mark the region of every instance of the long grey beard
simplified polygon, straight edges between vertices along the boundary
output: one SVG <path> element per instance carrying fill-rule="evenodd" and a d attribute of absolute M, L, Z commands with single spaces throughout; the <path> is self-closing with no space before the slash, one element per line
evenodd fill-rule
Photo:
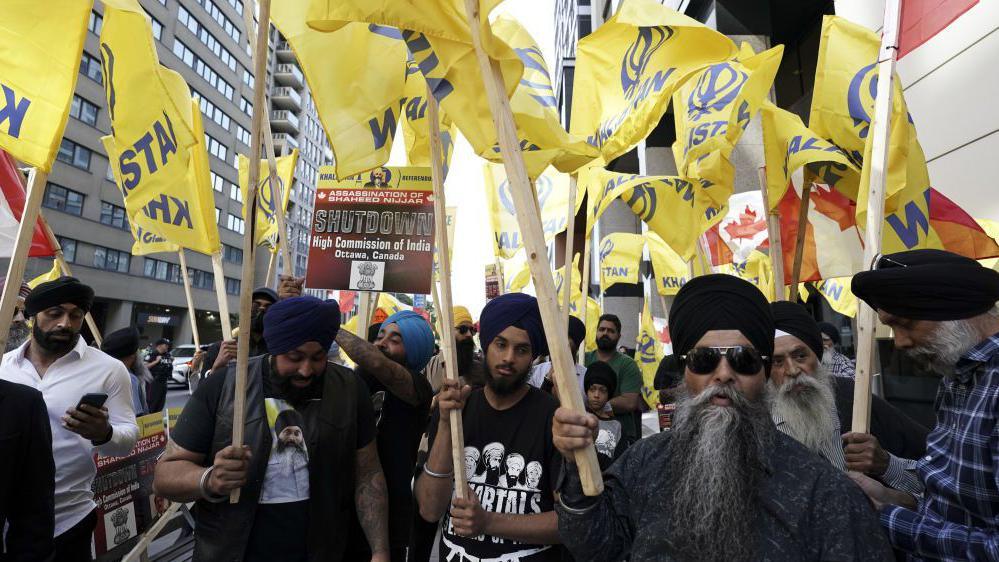
<path fill-rule="evenodd" d="M 813 376 L 804 374 L 796 378 L 788 378 L 777 388 L 772 379 L 768 382 L 773 398 L 773 410 L 785 421 L 784 431 L 807 448 L 829 459 L 837 458 L 833 447 L 841 446 L 835 431 L 838 414 L 836 406 L 831 376 L 824 366 L 820 365 Z M 792 390 L 795 385 L 801 385 L 798 389 Z"/>
<path fill-rule="evenodd" d="M 31 329 L 23 322 L 13 322 L 10 326 L 5 352 L 9 352 L 15 349 L 24 343 L 30 337 Z"/>
<path fill-rule="evenodd" d="M 940 321 L 930 342 L 925 345 L 911 348 L 906 352 L 912 359 L 934 373 L 942 375 L 948 379 L 954 376 L 954 369 L 962 356 L 980 342 L 982 338 L 971 322 L 964 320 Z"/>
<path fill-rule="evenodd" d="M 666 532 L 666 547 L 677 560 L 711 561 L 753 560 L 756 542 L 754 524 L 760 519 L 758 493 L 768 452 L 771 447 L 775 429 L 770 416 L 769 401 L 766 395 L 755 401 L 750 401 L 730 386 L 711 386 L 697 396 L 682 396 L 678 405 L 668 452 L 672 468 L 666 479 L 665 520 L 669 522 Z M 729 407 L 714 406 L 709 400 L 715 396 L 725 396 L 733 402 Z"/>
<path fill-rule="evenodd" d="M 833 363 L 834 351 L 830 349 L 825 349 L 820 359 L 821 365 L 827 368 L 832 367 Z"/>

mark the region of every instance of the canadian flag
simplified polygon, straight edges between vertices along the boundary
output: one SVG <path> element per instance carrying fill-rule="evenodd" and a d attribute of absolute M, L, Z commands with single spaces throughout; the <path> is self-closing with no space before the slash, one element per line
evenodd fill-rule
<path fill-rule="evenodd" d="M 13 159 L 5 151 L 0 151 L 0 190 L 2 194 L 0 201 L 0 257 L 12 258 L 20 220 L 23 212 L 26 196 L 22 186 L 20 172 L 17 168 Z M 56 254 L 45 233 L 43 219 L 39 216 L 38 221 L 35 226 L 31 246 L 29 252 L 29 257 L 52 257 Z"/>
<path fill-rule="evenodd" d="M 733 194 L 729 199 L 728 213 L 718 224 L 717 232 L 719 237 L 728 246 L 732 253 L 731 261 L 744 262 L 755 249 L 768 247 L 767 213 L 763 203 L 761 190 Z"/>
<path fill-rule="evenodd" d="M 862 240 L 855 219 L 855 203 L 840 193 L 823 184 L 814 184 L 809 199 L 809 206 L 799 282 L 816 281 L 830 278 L 850 276 L 861 269 L 863 250 Z M 797 188 L 789 187 L 779 204 L 781 238 L 786 285 L 792 282 L 794 257 L 799 226 L 798 219 L 801 200 Z"/>
<path fill-rule="evenodd" d="M 900 59 L 930 39 L 971 8 L 977 4 L 979 0 L 902 0 L 901 5 L 901 14 L 898 58 Z"/>

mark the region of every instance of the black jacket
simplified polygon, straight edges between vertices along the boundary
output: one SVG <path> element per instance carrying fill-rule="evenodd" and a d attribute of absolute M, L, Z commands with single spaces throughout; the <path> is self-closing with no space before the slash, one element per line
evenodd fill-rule
<path fill-rule="evenodd" d="M 55 468 L 52 453 L 52 437 L 46 406 L 41 393 L 27 386 L 0 380 L 0 561 L 48 561 L 54 554 L 54 480 Z M 9 525 L 4 542 L 3 531 L 5 524 Z"/>
<path fill-rule="evenodd" d="M 882 448 L 896 456 L 905 459 L 917 459 L 925 453 L 927 436 L 930 430 L 914 420 L 875 394 L 871 401 L 870 434 L 877 438 Z M 836 403 L 842 432 L 852 431 L 852 419 L 854 396 L 854 380 L 843 377 L 833 377 Z"/>

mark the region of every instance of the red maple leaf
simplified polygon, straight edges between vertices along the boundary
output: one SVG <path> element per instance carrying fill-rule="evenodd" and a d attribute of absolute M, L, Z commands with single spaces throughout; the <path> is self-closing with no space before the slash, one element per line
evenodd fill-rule
<path fill-rule="evenodd" d="M 758 217 L 751 207 L 747 206 L 743 212 L 739 214 L 739 222 L 730 222 L 724 226 L 725 231 L 727 232 L 731 239 L 751 239 L 767 228 L 766 221 L 758 219 Z"/>

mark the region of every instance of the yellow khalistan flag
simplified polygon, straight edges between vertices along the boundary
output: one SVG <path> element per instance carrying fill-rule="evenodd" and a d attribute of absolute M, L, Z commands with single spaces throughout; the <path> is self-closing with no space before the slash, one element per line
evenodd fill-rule
<path fill-rule="evenodd" d="M 783 47 L 779 45 L 764 52 L 739 60 L 724 61 L 713 64 L 691 76 L 673 95 L 676 135 L 683 157 L 677 165 L 681 175 L 692 177 L 688 169 L 690 164 L 700 156 L 718 150 L 727 158 L 731 153 L 743 132 L 769 92 L 782 57 Z"/>
<path fill-rule="evenodd" d="M 852 277 L 840 277 L 827 279 L 814 283 L 813 285 L 835 311 L 841 314 L 852 317 L 856 317 L 858 308 L 858 298 L 852 293 L 851 286 Z"/>
<path fill-rule="evenodd" d="M 679 290 L 690 278 L 690 269 L 687 263 L 655 232 L 650 231 L 645 234 L 654 274 L 654 283 L 659 294 L 665 296 L 676 295 Z"/>
<path fill-rule="evenodd" d="M 775 208 L 783 197 L 794 172 L 806 167 L 805 184 L 814 182 L 825 185 L 855 199 L 860 172 L 840 148 L 827 141 L 806 127 L 797 115 L 777 107 L 767 100 L 761 111 L 761 118 L 764 146 L 766 178 L 770 209 Z"/>
<path fill-rule="evenodd" d="M 408 165 L 413 166 L 431 166 L 430 149 L 430 131 L 427 108 L 427 86 L 418 66 L 412 61 L 408 61 L 407 66 L 405 87 L 400 112 Z M 439 124 L 443 154 L 444 173 L 446 177 L 449 168 L 456 134 L 456 129 L 452 121 L 443 110 L 439 110 Z"/>
<path fill-rule="evenodd" d="M 601 292 L 605 292 L 610 286 L 619 283 L 627 283 L 634 284 L 638 282 L 639 271 L 645 240 L 643 235 L 628 233 L 610 233 L 601 240 L 599 251 L 600 281 Z"/>
<path fill-rule="evenodd" d="M 579 266 L 579 254 L 573 254 L 572 266 L 573 270 L 570 291 L 570 313 L 572 309 L 572 303 L 581 302 L 583 294 L 581 290 L 581 274 Z M 564 299 L 565 271 L 565 265 L 553 271 L 553 279 L 558 297 L 558 302 L 560 306 Z"/>
<path fill-rule="evenodd" d="M 591 231 L 595 223 L 612 202 L 619 197 L 649 226 L 649 230 L 655 232 L 683 258 L 688 259 L 694 255 L 697 240 L 701 233 L 721 218 L 718 208 L 714 207 L 706 193 L 710 187 L 700 180 L 695 182 L 673 176 L 643 176 L 610 172 L 602 168 L 592 167 L 580 172 L 579 181 L 588 194 L 587 198 L 593 205 L 587 216 L 587 233 Z"/>
<path fill-rule="evenodd" d="M 599 156 L 598 150 L 580 138 L 570 135 L 562 126 L 548 68 L 540 49 L 530 35 L 519 22 L 507 16 L 499 16 L 492 26 L 496 35 L 514 48 L 524 65 L 524 74 L 510 102 L 529 176 L 536 179 L 550 164 L 562 172 L 571 173 Z M 491 160 L 500 161 L 500 153 L 496 149 Z"/>
<path fill-rule="evenodd" d="M 277 252 L 277 238 L 280 234 L 277 221 L 276 212 L 286 214 L 294 172 L 298 157 L 298 149 L 294 149 L 292 153 L 276 159 L 277 176 L 278 186 L 273 186 L 269 180 L 270 168 L 268 160 L 264 159 L 260 160 L 260 183 L 258 187 L 257 212 L 255 223 L 254 244 L 259 245 L 269 244 L 272 252 Z M 239 187 L 243 200 L 243 217 L 248 217 L 246 206 L 248 195 L 249 158 L 242 154 L 238 154 L 238 171 Z M 276 211 L 277 207 L 275 203 L 275 189 L 279 189 L 282 196 L 280 211 Z"/>
<path fill-rule="evenodd" d="M 596 333 L 599 317 L 601 313 L 599 304 L 595 299 L 586 296 L 586 315 L 585 322 L 586 334 L 584 348 L 584 352 L 590 352 L 596 349 Z M 583 301 L 582 293 L 578 293 L 578 297 L 573 298 L 570 303 L 570 315 L 583 319 L 581 305 Z"/>
<path fill-rule="evenodd" d="M 486 199 L 493 231 L 494 251 L 496 256 L 508 259 L 513 257 L 523 244 L 509 183 L 506 178 L 506 173 L 503 165 L 490 163 L 484 166 Z M 550 241 L 567 227 L 568 216 L 569 176 L 550 169 L 533 182 L 539 205 L 545 240 Z M 577 213 L 581 205 L 583 198 L 580 193 L 575 200 Z"/>
<path fill-rule="evenodd" d="M 655 391 L 654 386 L 655 375 L 662 356 L 662 347 L 658 339 L 657 334 L 650 310 L 649 299 L 645 298 L 641 315 L 640 328 L 636 343 L 635 359 L 642 373 L 643 380 L 642 395 L 650 409 L 655 409 L 659 401 L 659 393 Z"/>
<path fill-rule="evenodd" d="M 605 160 L 609 161 L 626 152 L 650 133 L 664 114 L 674 90 L 692 72 L 709 64 L 730 59 L 738 53 L 735 44 L 725 36 L 693 19 L 678 13 L 653 0 L 631 0 L 623 3 L 617 13 L 604 24 L 578 43 L 572 101 L 570 132 L 599 148 Z"/>
<path fill-rule="evenodd" d="M 429 84 L 442 109 L 453 119 L 478 155 L 490 159 L 497 141 L 497 136 L 474 49 L 463 0 L 312 0 L 307 19 L 308 25 L 323 31 L 333 31 L 352 21 L 360 21 L 399 29 L 411 55 Z M 499 63 L 507 95 L 512 95 L 523 73 L 523 64 L 513 49 L 493 34 L 488 21 L 489 12 L 502 0 L 479 0 L 480 25 L 479 31 L 483 47 L 489 57 Z"/>
<path fill-rule="evenodd" d="M 770 302 L 775 301 L 775 293 L 772 267 L 769 258 L 761 252 L 754 250 L 745 262 L 724 264 L 716 268 L 718 273 L 725 273 L 739 277 L 757 286 Z"/>
<path fill-rule="evenodd" d="M 160 66 L 153 41 L 150 20 L 136 0 L 106 0 L 101 39 L 101 52 L 108 108 L 113 134 L 101 139 L 107 149 L 113 172 L 120 183 L 129 220 L 168 242 L 206 254 L 213 254 L 221 249 L 217 227 L 200 111 L 182 77 L 175 72 Z"/>
<path fill-rule="evenodd" d="M 311 0 L 281 0 L 272 4 L 271 19 L 294 51 L 307 81 L 320 119 L 335 156 L 335 173 L 338 178 L 349 177 L 383 165 L 388 161 L 399 115 L 400 102 L 406 79 L 407 49 L 398 30 L 361 23 L 347 23 L 333 33 L 324 33 L 311 28 L 305 23 Z"/>
<path fill-rule="evenodd" d="M 505 284 L 504 293 L 515 292 L 520 292 L 532 281 L 529 266 L 523 251 L 517 253 L 514 257 L 508 260 L 502 260 L 501 262 Z"/>
<path fill-rule="evenodd" d="M 2 19 L 0 31 L 0 147 L 15 158 L 49 172 L 62 140 L 77 79 L 92 1 L 84 0 L 5 0 Z"/>
<path fill-rule="evenodd" d="M 33 289 L 42 283 L 57 280 L 62 276 L 62 272 L 57 260 L 53 260 L 52 268 L 47 272 L 27 282 L 28 286 Z"/>
<path fill-rule="evenodd" d="M 142 214 L 137 217 L 138 221 L 129 220 L 128 223 L 134 239 L 133 245 L 131 251 L 132 255 L 139 256 L 166 252 L 175 253 L 182 249 L 177 245 L 169 242 L 148 229 L 148 225 L 152 224 L 155 227 L 154 221 Z M 116 185 L 120 191 L 123 184 L 119 176 L 117 167 L 111 166 L 112 172 Z M 143 227 L 144 223 L 147 227 Z"/>

